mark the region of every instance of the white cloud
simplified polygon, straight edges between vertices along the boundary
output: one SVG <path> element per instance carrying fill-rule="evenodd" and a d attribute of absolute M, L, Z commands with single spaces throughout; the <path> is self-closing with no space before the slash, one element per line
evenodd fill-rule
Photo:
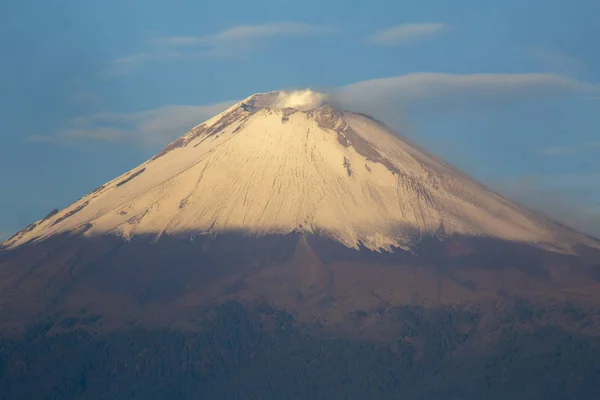
<path fill-rule="evenodd" d="M 361 92 L 371 97 L 376 97 L 380 96 L 413 99 L 422 99 L 436 97 L 441 95 L 466 94 L 477 96 L 492 96 L 508 94 L 528 94 L 536 97 L 557 93 L 588 91 L 598 91 L 600 86 L 580 81 L 556 74 L 548 73 L 507 74 L 498 73 L 476 74 L 424 73 L 414 73 L 393 77 L 363 81 L 348 85 L 342 88 L 341 93 L 351 94 Z"/>
<path fill-rule="evenodd" d="M 297 36 L 327 34 L 335 32 L 335 28 L 328 26 L 323 26 L 291 22 L 276 22 L 267 24 L 239 26 L 231 28 L 217 33 L 204 36 L 170 37 L 163 38 L 156 40 L 156 43 L 173 47 L 178 46 L 183 46 L 206 45 L 217 46 L 234 42 L 245 42 L 272 37 Z"/>
<path fill-rule="evenodd" d="M 373 44 L 389 46 L 404 44 L 413 41 L 436 35 L 449 28 L 448 25 L 441 23 L 408 23 L 391 27 L 387 29 L 377 32 L 368 38 Z"/>
<path fill-rule="evenodd" d="M 72 119 L 60 133 L 54 136 L 32 135 L 27 138 L 30 142 L 45 143 L 66 144 L 75 143 L 79 141 L 96 141 L 117 143 L 126 142 L 147 146 L 161 146 L 169 141 L 182 135 L 194 126 L 206 120 L 233 105 L 234 101 L 201 106 L 171 105 L 151 110 L 132 113 L 99 113 Z"/>
<path fill-rule="evenodd" d="M 344 108 L 373 114 L 376 118 L 387 119 L 381 113 L 398 112 L 402 107 L 424 105 L 464 111 L 488 105 L 496 107 L 499 103 L 578 94 L 586 95 L 600 92 L 600 85 L 593 84 L 566 77 L 558 74 L 546 73 L 508 74 L 497 73 L 475 74 L 454 74 L 422 72 L 358 82 L 333 90 L 329 95 L 333 102 Z"/>
<path fill-rule="evenodd" d="M 309 89 L 304 90 L 288 91 L 283 91 L 279 93 L 272 107 L 279 108 L 283 108 L 290 107 L 302 110 L 309 110 L 317 108 L 326 102 L 328 95 L 324 93 L 317 92 Z"/>
<path fill-rule="evenodd" d="M 153 60 L 201 57 L 238 57 L 263 47 L 271 40 L 286 37 L 320 35 L 335 33 L 337 31 L 335 27 L 283 21 L 262 24 L 238 26 L 211 34 L 199 36 L 174 36 L 158 38 L 151 41 L 147 50 L 142 52 L 118 58 L 112 61 L 112 67 L 109 74 L 115 74 L 127 72 L 127 66 Z"/>

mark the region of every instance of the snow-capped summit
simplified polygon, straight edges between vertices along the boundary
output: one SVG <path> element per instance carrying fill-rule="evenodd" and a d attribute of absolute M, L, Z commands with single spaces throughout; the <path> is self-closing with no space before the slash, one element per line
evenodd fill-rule
<path fill-rule="evenodd" d="M 116 234 L 127 238 L 137 235 L 184 235 L 191 238 L 203 234 L 235 231 L 250 235 L 283 234 L 294 232 L 325 235 L 351 247 L 364 246 L 373 250 L 409 247 L 420 238 L 442 232 L 447 235 L 483 236 L 531 244 L 568 253 L 578 244 L 597 245 L 592 239 L 568 229 L 499 196 L 450 165 L 408 142 L 381 123 L 361 114 L 342 111 L 328 105 L 326 95 L 308 90 L 253 95 L 222 113 L 195 127 L 145 163 L 105 184 L 65 209 L 31 225 L 3 244 L 10 248 L 65 232 L 88 235 Z"/>

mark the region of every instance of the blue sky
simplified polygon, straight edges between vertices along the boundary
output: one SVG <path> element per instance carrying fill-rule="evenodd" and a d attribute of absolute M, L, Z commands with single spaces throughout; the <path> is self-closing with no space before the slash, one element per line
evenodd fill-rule
<path fill-rule="evenodd" d="M 182 1 L 66 0 L 57 3 L 39 0 L 4 0 L 0 5 L 0 116 L 4 125 L 0 131 L 0 238 L 11 234 L 55 208 L 63 207 L 110 179 L 142 162 L 170 141 L 234 101 L 254 93 L 286 88 L 314 88 L 331 92 L 347 108 L 371 113 L 428 149 L 441 156 L 507 196 L 539 208 L 579 228 L 600 236 L 600 48 L 598 44 L 600 5 L 596 0 L 561 1 L 553 0 L 462 1 L 423 0 L 417 2 L 332 0 L 288 2 L 269 0 L 214 2 Z"/>

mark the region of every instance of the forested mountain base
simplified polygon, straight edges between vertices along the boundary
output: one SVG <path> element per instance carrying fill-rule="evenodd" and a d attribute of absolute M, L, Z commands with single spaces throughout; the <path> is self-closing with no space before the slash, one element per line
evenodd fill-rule
<path fill-rule="evenodd" d="M 481 351 L 468 351 L 481 319 L 476 313 L 451 309 L 427 310 L 413 305 L 386 311 L 386 315 L 402 325 L 395 340 L 386 342 L 350 339 L 330 334 L 318 326 L 300 326 L 288 312 L 265 306 L 251 308 L 234 301 L 213 308 L 206 312 L 194 332 L 134 327 L 128 330 L 102 334 L 92 333 L 102 322 L 101 316 L 84 319 L 50 320 L 29 329 L 26 336 L 18 339 L 5 337 L 0 343 L 0 399 L 11 399 L 350 399 L 600 399 L 600 340 L 568 332 L 535 320 L 543 313 L 521 305 L 506 316 L 506 327 L 489 335 L 495 339 Z M 64 333 L 52 333 L 58 326 Z"/>

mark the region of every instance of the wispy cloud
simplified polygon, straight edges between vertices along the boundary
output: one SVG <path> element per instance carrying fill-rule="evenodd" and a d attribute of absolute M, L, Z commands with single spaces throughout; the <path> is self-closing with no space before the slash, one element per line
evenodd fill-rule
<path fill-rule="evenodd" d="M 441 23 L 408 23 L 391 27 L 381 31 L 377 32 L 369 37 L 369 41 L 374 44 L 388 46 L 399 45 L 437 35 L 442 32 L 449 29 L 449 25 Z"/>
<path fill-rule="evenodd" d="M 569 156 L 589 151 L 595 151 L 600 150 L 600 142 L 589 142 L 584 144 L 576 145 L 578 144 L 570 145 L 560 145 L 548 146 L 540 148 L 538 152 L 542 155 L 549 156 Z"/>
<path fill-rule="evenodd" d="M 181 47 L 185 46 L 208 45 L 213 46 L 230 45 L 234 42 L 246 42 L 265 39 L 272 37 L 298 36 L 327 34 L 333 33 L 337 30 L 331 26 L 324 26 L 290 22 L 276 22 L 257 25 L 250 25 L 234 27 L 217 33 L 203 36 L 197 36 L 169 37 L 157 39 L 156 43 L 160 45 L 175 46 Z"/>
<path fill-rule="evenodd" d="M 600 86 L 559 75 L 550 73 L 507 74 L 498 73 L 476 74 L 419 73 L 418 73 L 413 73 L 404 75 L 386 78 L 363 81 L 348 85 L 342 88 L 342 93 L 350 93 L 362 91 L 369 96 L 402 97 L 414 99 L 422 99 L 460 93 L 481 97 L 487 96 L 523 94 L 535 97 L 556 94 L 574 92 L 596 92 L 600 90 Z"/>
<path fill-rule="evenodd" d="M 343 108 L 370 113 L 385 120 L 380 114 L 386 110 L 398 110 L 404 107 L 424 104 L 450 110 L 470 110 L 488 105 L 496 107 L 503 102 L 509 102 L 572 95 L 586 95 L 600 93 L 600 85 L 581 81 L 557 74 L 547 73 L 508 74 L 497 73 L 475 74 L 455 74 L 422 72 L 358 82 L 332 90 L 331 98 Z"/>
<path fill-rule="evenodd" d="M 201 57 L 238 57 L 246 55 L 250 52 L 264 48 L 271 42 L 277 39 L 292 37 L 322 35 L 335 33 L 338 29 L 333 26 L 327 26 L 285 21 L 261 24 L 237 26 L 215 33 L 198 36 L 172 36 L 157 38 L 149 41 L 147 49 L 141 52 L 121 57 L 112 61 L 112 73 L 118 73 L 126 71 L 131 65 L 153 60 Z"/>
<path fill-rule="evenodd" d="M 112 143 L 130 143 L 145 146 L 161 146 L 169 141 L 182 135 L 194 126 L 222 111 L 234 104 L 233 101 L 200 106 L 170 105 L 151 110 L 133 113 L 98 113 L 83 117 L 73 118 L 61 132 L 53 136 L 33 135 L 27 137 L 28 141 L 37 143 L 70 144 L 85 141 L 96 141 Z"/>
<path fill-rule="evenodd" d="M 534 48 L 530 50 L 531 56 L 546 68 L 553 71 L 566 74 L 575 75 L 587 69 L 587 65 L 584 61 L 554 49 L 544 48 Z"/>

